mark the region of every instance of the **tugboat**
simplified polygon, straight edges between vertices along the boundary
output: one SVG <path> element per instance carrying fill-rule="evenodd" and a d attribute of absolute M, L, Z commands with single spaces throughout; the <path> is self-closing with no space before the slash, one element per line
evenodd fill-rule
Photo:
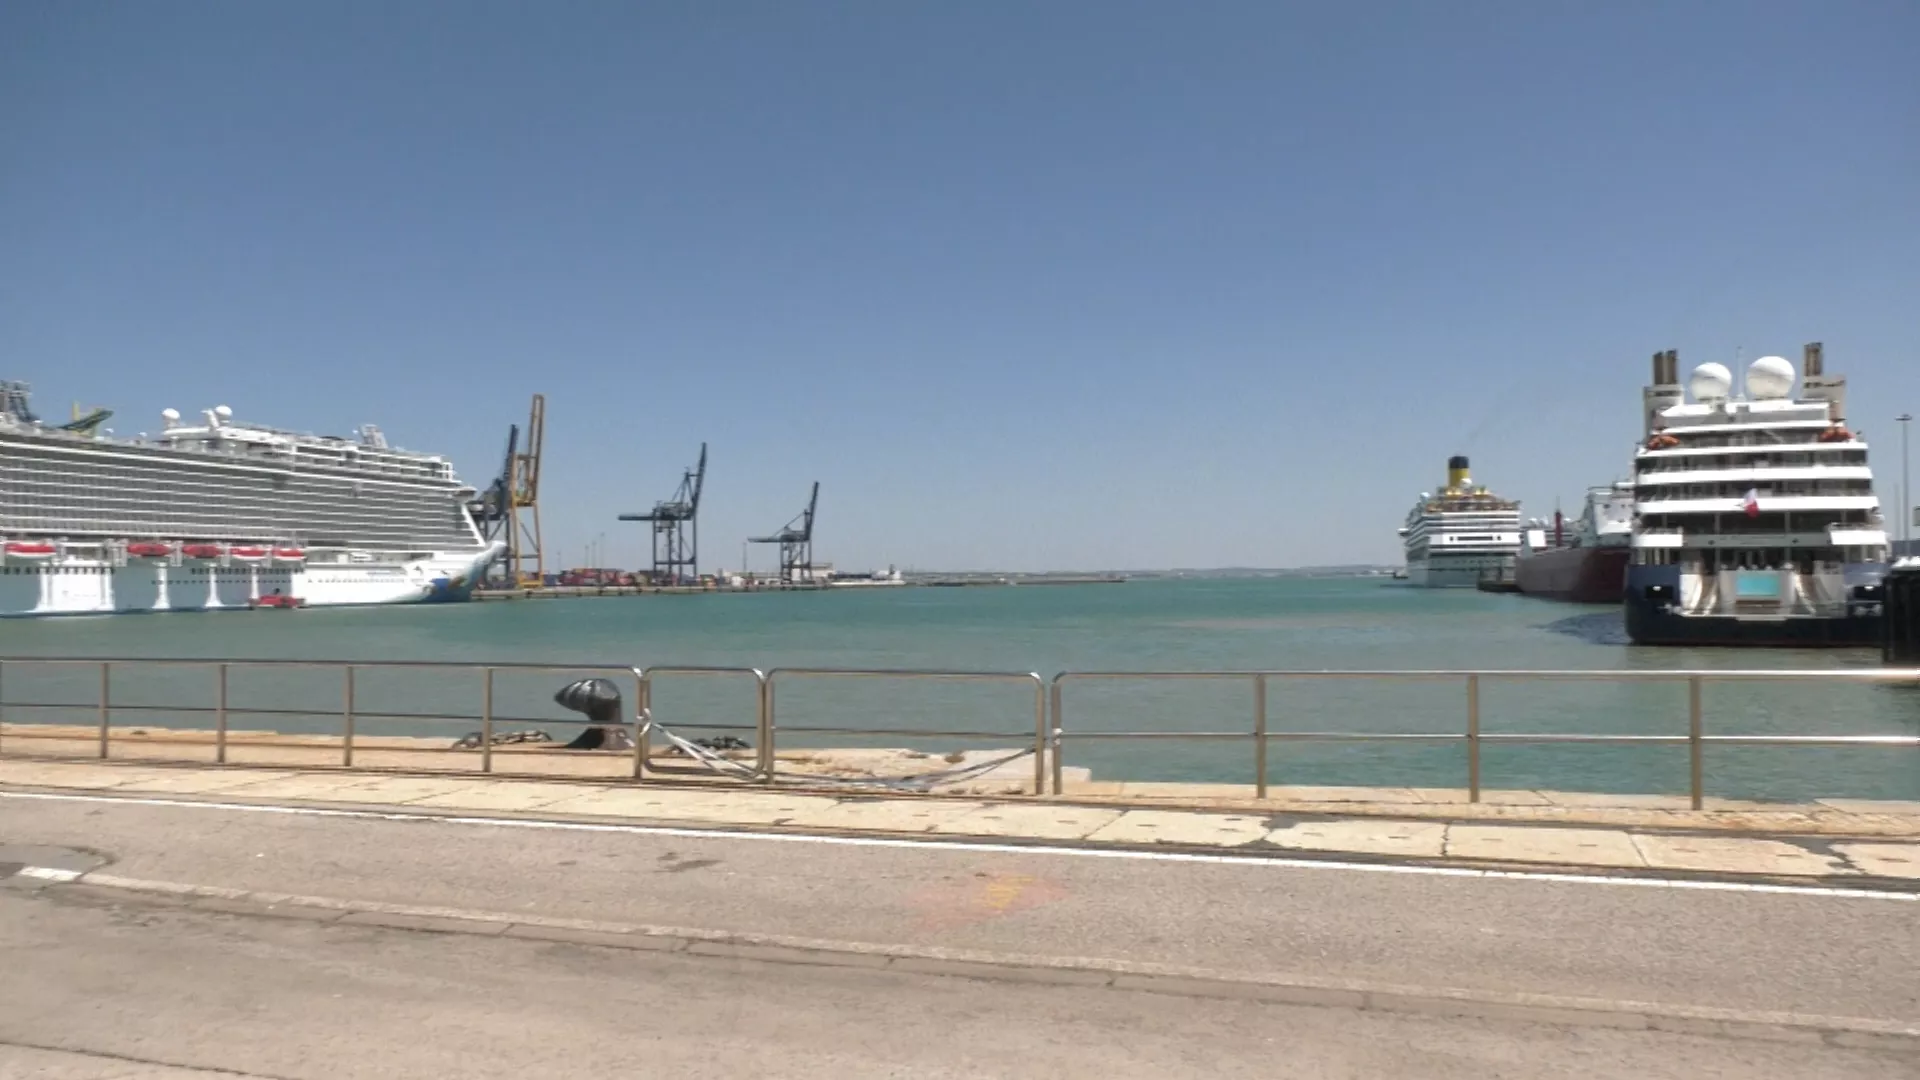
<path fill-rule="evenodd" d="M 1882 627 L 1882 583 L 1889 559 L 1888 537 L 1874 489 L 1866 441 L 1846 426 L 1845 377 L 1825 373 L 1821 345 L 1806 345 L 1798 398 L 1794 365 L 1780 356 L 1761 356 L 1746 371 L 1744 396 L 1734 396 L 1732 374 L 1722 363 L 1704 363 L 1693 371 L 1684 394 L 1677 378 L 1678 353 L 1670 350 L 1654 356 L 1653 383 L 1644 390 L 1646 441 L 1636 454 L 1633 482 L 1635 516 L 1624 600 L 1627 634 L 1637 644 L 1816 646 L 1877 645 Z"/>

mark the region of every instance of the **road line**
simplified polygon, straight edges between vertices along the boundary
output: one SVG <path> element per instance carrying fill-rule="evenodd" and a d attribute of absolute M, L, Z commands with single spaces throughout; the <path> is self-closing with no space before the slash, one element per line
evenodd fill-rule
<path fill-rule="evenodd" d="M 1571 872 L 1505 870 L 1293 858 L 1285 856 L 1246 855 L 976 842 L 954 839 L 888 838 L 548 820 L 169 799 L 151 797 L 0 791 L 0 798 L 57 802 L 112 804 L 362 820 L 423 822 L 470 826 L 836 846 L 957 851 L 1242 866 L 1308 870 L 1690 890 L 1908 902 L 1920 902 L 1920 893 L 1767 883 L 1582 874 Z"/>

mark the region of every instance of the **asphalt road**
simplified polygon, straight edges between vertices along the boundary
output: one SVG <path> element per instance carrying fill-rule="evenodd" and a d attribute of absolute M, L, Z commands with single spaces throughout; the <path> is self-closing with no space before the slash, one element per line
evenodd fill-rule
<path fill-rule="evenodd" d="M 118 902 L 73 891 L 0 891 L 0 1076 L 71 1080 L 217 1080 L 222 1077 L 341 1080 L 405 1077 L 521 1080 L 553 1076 L 771 1077 L 798 1080 L 1039 1076 L 1073 1078 L 1260 1077 L 1583 1078 L 1725 1077 L 1903 1079 L 1913 1076 L 1914 1056 L 1825 1045 L 1393 1014 L 846 969 L 816 968 L 212 913 Z"/>
<path fill-rule="evenodd" d="M 1920 1023 L 1920 902 L 1404 873 L 986 851 L 957 847 L 839 845 L 786 838 L 696 838 L 627 832 L 380 820 L 92 801 L 0 799 L 0 842 L 95 849 L 126 877 L 369 900 L 872 943 L 946 946 L 1028 955 L 1146 961 L 1233 972 L 1795 1013 Z"/>

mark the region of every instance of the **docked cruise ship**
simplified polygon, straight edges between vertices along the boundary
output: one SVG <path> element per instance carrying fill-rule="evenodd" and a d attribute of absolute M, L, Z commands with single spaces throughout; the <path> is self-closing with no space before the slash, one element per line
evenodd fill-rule
<path fill-rule="evenodd" d="M 236 421 L 226 406 L 206 410 L 200 423 L 185 423 L 171 408 L 163 413 L 164 430 L 151 439 L 117 439 L 100 429 L 104 410 L 67 424 L 44 423 L 32 413 L 25 384 L 0 382 L 0 616 L 232 609 L 266 606 L 368 605 L 465 599 L 501 546 L 482 539 L 469 508 L 475 492 L 460 482 L 445 459 L 393 448 L 371 424 L 354 439 L 301 435 Z"/>
<path fill-rule="evenodd" d="M 1695 368 L 1683 394 L 1674 350 L 1654 356 L 1653 383 L 1644 390 L 1645 441 L 1635 457 L 1635 522 L 1624 603 L 1628 633 L 1636 643 L 1816 646 L 1872 644 L 1880 633 L 1880 586 L 1890 552 L 1863 439 L 1846 426 L 1845 378 L 1825 373 L 1820 344 L 1806 345 L 1798 397 L 1794 395 L 1796 371 L 1787 359 L 1770 355 L 1754 361 L 1745 374 L 1745 395 L 1734 394 L 1732 372 L 1717 362 Z"/>
<path fill-rule="evenodd" d="M 1510 576 L 1521 541 L 1518 502 L 1502 499 L 1470 479 L 1468 458 L 1456 455 L 1449 460 L 1447 485 L 1438 493 L 1422 493 L 1399 531 L 1405 546 L 1408 579 L 1411 584 L 1436 587 L 1475 587 L 1486 574 Z"/>

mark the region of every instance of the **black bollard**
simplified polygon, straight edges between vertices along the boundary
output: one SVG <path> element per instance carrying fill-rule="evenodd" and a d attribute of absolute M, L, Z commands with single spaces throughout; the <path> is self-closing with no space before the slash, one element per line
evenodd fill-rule
<path fill-rule="evenodd" d="M 622 722 L 622 701 L 619 689 L 612 681 L 602 678 L 588 678 L 569 684 L 556 693 L 555 701 L 563 707 L 586 715 L 596 726 L 584 728 L 564 749 L 577 750 L 632 750 L 635 744 Z"/>
<path fill-rule="evenodd" d="M 1889 570 L 1882 582 L 1883 661 L 1887 666 L 1920 667 L 1920 563 L 1910 561 Z"/>

